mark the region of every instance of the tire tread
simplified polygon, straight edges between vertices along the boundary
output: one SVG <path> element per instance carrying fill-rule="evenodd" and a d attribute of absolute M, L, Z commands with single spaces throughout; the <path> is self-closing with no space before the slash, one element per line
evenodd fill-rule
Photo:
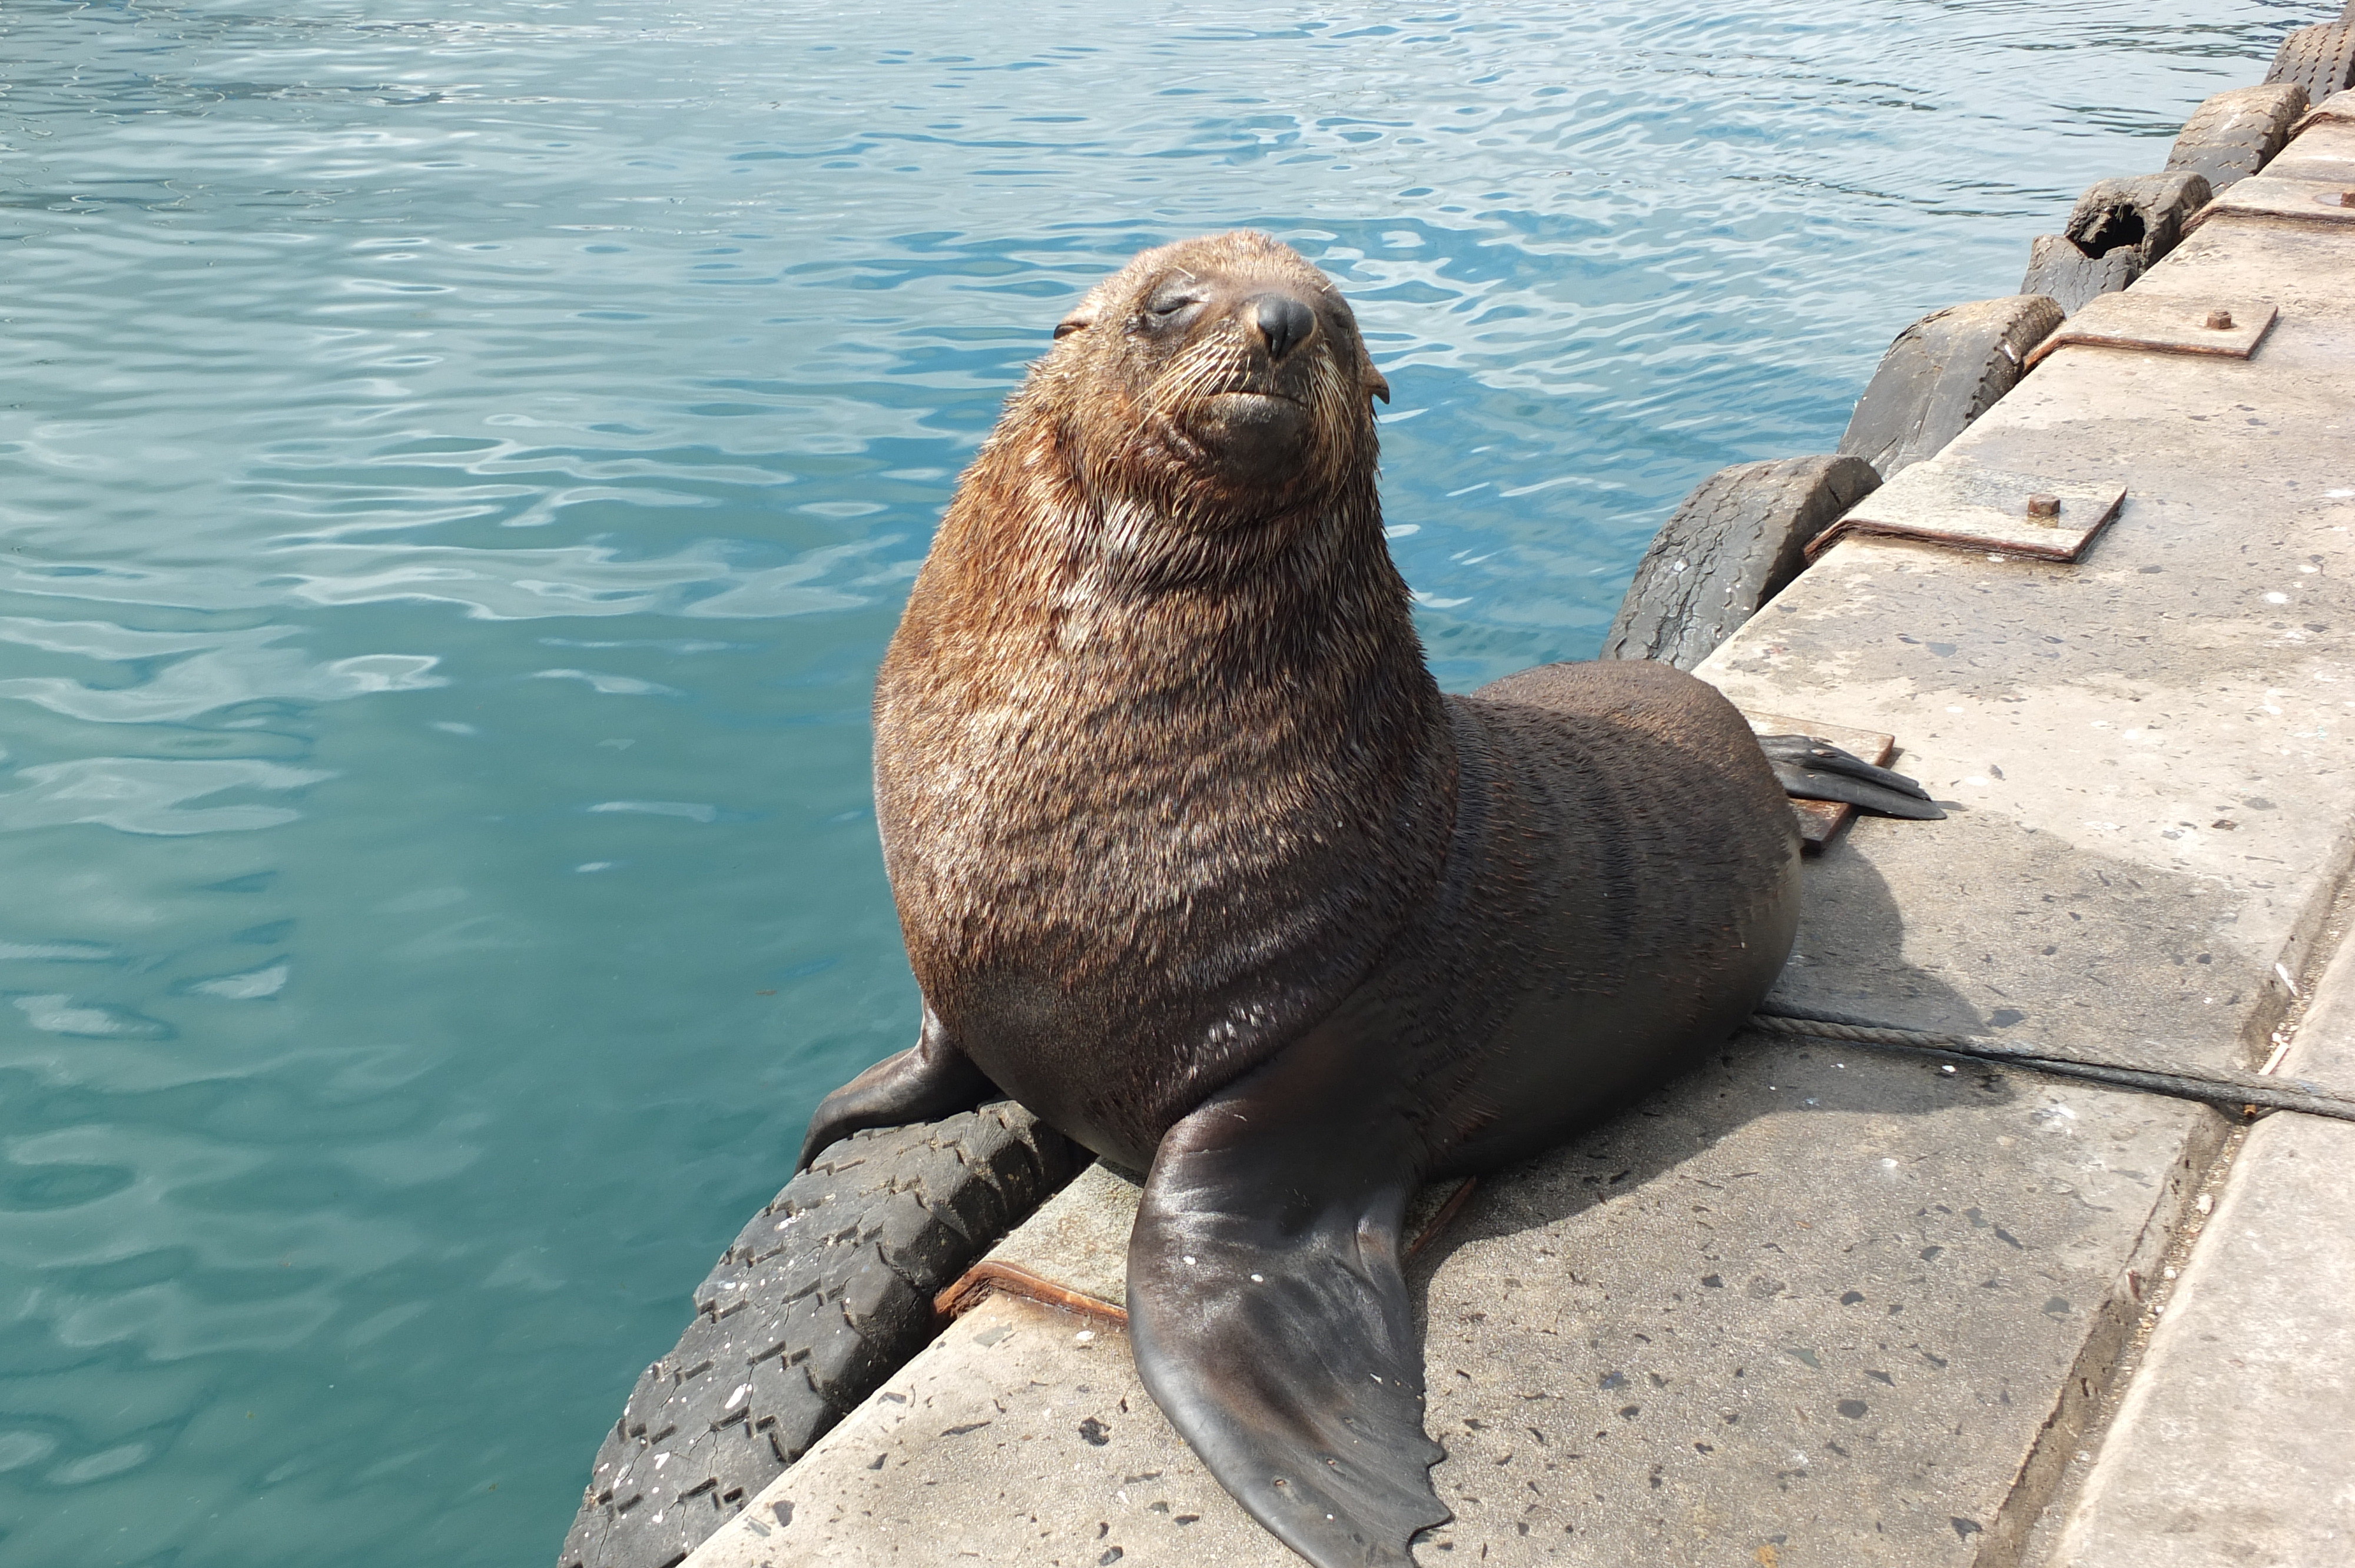
<path fill-rule="evenodd" d="M 2266 82 L 2292 84 L 2303 88 L 2313 103 L 2355 84 L 2355 16 L 2335 22 L 2318 24 L 2292 31 L 2283 41 L 2265 79 Z"/>
<path fill-rule="evenodd" d="M 2307 90 L 2296 83 L 2272 82 L 2220 92 L 2202 101 L 2188 118 L 2169 154 L 2167 169 L 2199 174 L 2208 181 L 2212 195 L 2259 171 L 2286 143 L 2294 124 L 2308 105 Z"/>
<path fill-rule="evenodd" d="M 1714 473 L 1687 497 L 1660 530 L 1642 558 L 1604 641 L 1601 658 L 1650 660 L 1690 670 L 1798 574 L 1806 544 L 1879 483 L 1878 475 L 1861 458 L 1822 454 L 1734 465 Z"/>
<path fill-rule="evenodd" d="M 744 1226 L 693 1296 L 695 1315 L 672 1351 L 643 1372 L 593 1459 L 591 1478 L 559 1557 L 559 1568 L 673 1568 L 917 1351 L 932 1334 L 932 1298 L 1077 1171 L 1071 1145 L 1008 1101 L 931 1124 L 859 1132 L 828 1148 Z"/>
<path fill-rule="evenodd" d="M 1932 457 L 2017 384 L 2027 355 L 2063 322 L 2062 308 L 2049 296 L 2028 294 L 1956 305 L 1932 313 L 1908 326 L 1891 343 L 1855 410 L 1838 450 L 1870 461 L 1884 482 L 1913 464 Z"/>

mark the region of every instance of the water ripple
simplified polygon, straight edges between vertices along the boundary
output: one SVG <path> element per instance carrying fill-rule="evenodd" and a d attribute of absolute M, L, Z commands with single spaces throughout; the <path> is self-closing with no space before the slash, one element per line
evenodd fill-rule
<path fill-rule="evenodd" d="M 10 0 L 0 206 L 11 292 L 0 352 L 0 867 L 13 889 L 0 945 L 0 1563 L 84 1563 L 101 1540 L 183 1568 L 545 1562 L 563 1531 L 589 1454 L 638 1367 L 677 1333 L 687 1286 L 776 1181 L 816 1094 L 907 1038 L 913 1003 L 873 834 L 866 716 L 876 660 L 953 481 L 1069 301 L 1141 246 L 1243 224 L 1279 233 L 1343 281 L 1398 399 L 1381 418 L 1390 535 L 1448 685 L 1593 650 L 1643 543 L 1680 494 L 1723 462 L 1827 449 L 1888 338 L 1926 310 L 2015 288 L 2028 248 L 2093 177 L 2151 169 L 2191 103 L 2258 75 L 2283 31 L 2328 14 L 2322 0 L 1846 0 L 1827 5 L 1416 6 L 925 0 L 879 9 L 533 0 L 279 6 L 263 0 Z"/>

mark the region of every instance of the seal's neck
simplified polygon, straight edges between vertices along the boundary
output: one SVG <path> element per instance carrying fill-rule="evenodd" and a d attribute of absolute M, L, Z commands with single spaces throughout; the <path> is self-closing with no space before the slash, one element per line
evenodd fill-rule
<path fill-rule="evenodd" d="M 1220 497 L 1107 493 L 1089 486 L 1043 430 L 1028 442 L 994 443 L 965 478 L 917 583 L 890 660 L 894 669 L 922 667 L 925 700 L 974 709 L 1023 710 L 1054 728 L 1084 715 L 1117 729 L 1096 736 L 1086 753 L 1131 752 L 1182 770 L 1203 742 L 1246 723 L 1273 760 L 1353 793 L 1390 793 L 1451 749 L 1450 732 L 1411 620 L 1408 591 L 1387 552 L 1370 460 L 1344 483 L 1256 515 Z"/>
<path fill-rule="evenodd" d="M 1441 879 L 1455 820 L 1454 736 L 1409 619 L 1407 589 L 1388 557 L 1371 481 L 1284 515 L 1236 519 L 1223 534 L 1126 497 L 1104 506 L 1082 493 L 1053 453 L 999 441 L 968 471 L 919 577 L 877 684 L 877 816 L 911 959 L 927 999 L 964 1049 L 1007 1090 L 1093 1147 L 1146 1160 L 1167 1122 L 1327 1011 L 1360 980 Z"/>

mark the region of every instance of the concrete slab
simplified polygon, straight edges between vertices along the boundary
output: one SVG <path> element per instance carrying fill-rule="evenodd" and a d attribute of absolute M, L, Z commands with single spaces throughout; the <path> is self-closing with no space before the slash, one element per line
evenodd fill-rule
<path fill-rule="evenodd" d="M 1984 470 L 2127 485 L 2117 521 L 2074 567 L 1876 539 L 1843 540 L 1700 668 L 1748 712 L 1821 714 L 1901 739 L 1900 765 L 1955 805 L 1942 824 L 1861 821 L 1812 862 L 1800 946 L 1777 998 L 1925 1030 L 1958 1029 L 2192 1065 L 2252 1065 L 2308 953 L 2349 858 L 2355 779 L 2355 227 L 2225 216 L 2207 224 L 2137 287 L 2273 302 L 2280 319 L 2248 361 L 2062 347 L 1947 450 Z M 2011 1560 L 2082 1432 L 2185 1196 L 2222 1136 L 2222 1118 L 2179 1102 L 1854 1049 L 1748 1045 L 1547 1158 L 1483 1182 L 1455 1227 L 1410 1272 L 1425 1317 L 1431 1429 L 1451 1450 L 1433 1479 L 1458 1517 L 1418 1548 L 1421 1562 L 1979 1564 Z M 974 1351 L 975 1313 L 911 1367 L 942 1419 L 908 1416 L 913 1386 L 895 1382 L 783 1478 L 693 1568 L 821 1559 L 718 1555 L 777 1499 L 828 1522 L 824 1561 L 1284 1563 L 1213 1488 L 1156 1494 L 1200 1534 L 1112 1536 L 1131 1473 L 1195 1485 L 1188 1457 L 1116 1374 L 1109 1330 L 1038 1330 L 1020 1357 Z M 1072 1423 L 1082 1389 L 1129 1402 L 1102 1446 Z M 985 1408 L 1012 1436 L 955 1448 Z M 1154 1462 L 1103 1453 L 1133 1437 Z"/>
<path fill-rule="evenodd" d="M 2117 519 L 2083 563 L 2067 567 L 1873 539 L 1843 541 L 1699 670 L 1744 707 L 1837 707 L 1844 720 L 1900 736 L 1900 766 L 1958 809 L 1931 833 L 1871 823 L 1825 855 L 1785 998 L 1925 1028 L 1984 1026 L 2084 1051 L 2115 1040 L 2182 1062 L 2248 1065 L 2273 1023 L 2347 860 L 2355 779 L 2355 662 L 2346 656 L 2355 591 L 2355 236 L 2238 221 L 2204 228 L 2149 275 L 2152 287 L 2272 299 L 2282 318 L 2249 362 L 2077 347 L 2061 349 L 1947 450 L 1993 470 L 2123 476 L 2129 493 Z"/>
<path fill-rule="evenodd" d="M 1765 1563 L 1913 1565 L 1973 1563 L 2010 1529 L 2005 1511 L 2039 1433 L 2090 1341 L 2115 1343 L 2130 1327 L 2126 1271 L 2149 1267 L 2191 1174 L 2181 1163 L 2188 1128 L 2210 1115 L 2179 1105 L 1892 1057 L 1805 1048 L 1739 1052 L 1581 1143 L 1481 1189 L 1428 1284 L 1429 1426 L 1451 1453 L 1433 1478 L 1457 1520 L 1433 1533 L 1419 1560 L 1516 1563 Z"/>
<path fill-rule="evenodd" d="M 1270 1568 L 1298 1561 L 1241 1510 L 1170 1428 L 1136 1378 L 1124 1330 L 1002 1294 L 972 1310 L 687 1559 L 693 1568 L 906 1568 L 966 1563 L 1063 1568 L 1109 1568 L 1109 1564 L 1201 1564 L 1205 1568 Z"/>
<path fill-rule="evenodd" d="M 1125 1321 L 1125 1256 L 1142 1192 L 1136 1182 L 1097 1161 L 1002 1241 L 965 1277 L 943 1294 L 939 1306 L 944 1315 L 959 1315 L 993 1287 L 1064 1306 L 1086 1315 Z M 1053 1294 L 1039 1295 L 1026 1287 L 1034 1282 Z"/>
<path fill-rule="evenodd" d="M 2265 166 L 2264 175 L 2286 179 L 2355 185 L 2355 93 L 2334 94 L 2312 112 L 2312 123 Z"/>
<path fill-rule="evenodd" d="M 2053 1568 L 2241 1568 L 2247 1564 L 2317 1565 L 2355 1559 L 2355 1125 L 2282 1114 L 2254 1127 L 2232 1166 L 2059 1540 Z M 2355 1082 L 2355 943 L 2335 957 L 2280 1071 L 2341 1084 Z"/>
<path fill-rule="evenodd" d="M 2196 1174 L 2180 1160 L 2187 1124 L 2210 1113 L 2170 1102 L 1877 1055 L 1802 1047 L 1738 1052 L 1577 1145 L 1481 1184 L 1454 1224 L 1409 1272 L 1425 1325 L 1430 1428 L 1451 1452 L 1433 1479 L 1458 1519 L 1426 1540 L 1423 1562 L 1628 1563 L 1774 1549 L 1799 1560 L 1897 1565 L 1974 1563 L 2016 1479 L 2017 1462 L 2089 1337 L 2122 1335 L 2132 1319 L 2112 1304 L 2121 1256 L 2147 1270 L 2165 1239 L 2160 1226 L 2118 1242 L 2117 1230 L 2179 1202 Z M 964 1317 L 689 1560 L 689 1568 L 789 1568 L 817 1563 L 1091 1562 L 1115 1545 L 1134 1565 L 1295 1563 L 1212 1483 L 1137 1384 L 1122 1330 L 1097 1319 L 999 1295 Z M 1020 1255 L 1042 1276 L 1063 1272 L 1045 1237 L 1075 1238 L 1109 1295 L 1106 1241 L 1135 1202 L 1108 1176 L 1068 1192 Z"/>
<path fill-rule="evenodd" d="M 1486 1183 L 1412 1279 L 1425 1311 L 1433 1430 L 1451 1450 L 1434 1479 L 1459 1519 L 1429 1539 L 1426 1562 L 1462 1549 L 1497 1563 L 1623 1563 L 1716 1548 L 1804 1545 L 1831 1560 L 1885 1563 L 1972 1563 L 2015 1478 L 1983 1462 L 1990 1431 L 2010 1450 L 2044 1416 L 2037 1395 L 2065 1374 L 2113 1289 L 2112 1216 L 2162 1207 L 2191 1174 L 2173 1166 L 2192 1107 L 1897 1059 L 1802 1048 L 1740 1053 L 1582 1144 Z M 1137 1385 L 1119 1329 L 1007 1296 L 970 1312 L 692 1559 L 693 1568 L 956 1561 L 1092 1562 L 1114 1545 L 1137 1564 L 1292 1562 L 1205 1475 Z M 1090 1235 L 1122 1200 L 1109 1190 L 1068 1205 L 1058 1229 Z M 1811 1149 L 1812 1181 L 1790 1171 L 1793 1142 Z M 970 1520 L 971 1543 L 942 1529 Z"/>

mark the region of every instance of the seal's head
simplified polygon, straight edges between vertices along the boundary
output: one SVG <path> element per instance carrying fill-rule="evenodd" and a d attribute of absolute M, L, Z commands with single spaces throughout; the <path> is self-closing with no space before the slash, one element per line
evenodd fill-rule
<path fill-rule="evenodd" d="M 1056 328 L 1057 344 L 1040 368 L 1043 383 L 1084 386 L 1087 396 L 1057 399 L 1065 435 L 1091 489 L 1108 499 L 1146 503 L 1156 511 L 1234 524 L 1310 503 L 1372 470 L 1375 441 L 1369 398 L 1390 395 L 1362 343 L 1350 308 L 1328 279 L 1291 248 L 1258 232 L 1235 231 L 1148 249 L 1094 289 Z"/>

